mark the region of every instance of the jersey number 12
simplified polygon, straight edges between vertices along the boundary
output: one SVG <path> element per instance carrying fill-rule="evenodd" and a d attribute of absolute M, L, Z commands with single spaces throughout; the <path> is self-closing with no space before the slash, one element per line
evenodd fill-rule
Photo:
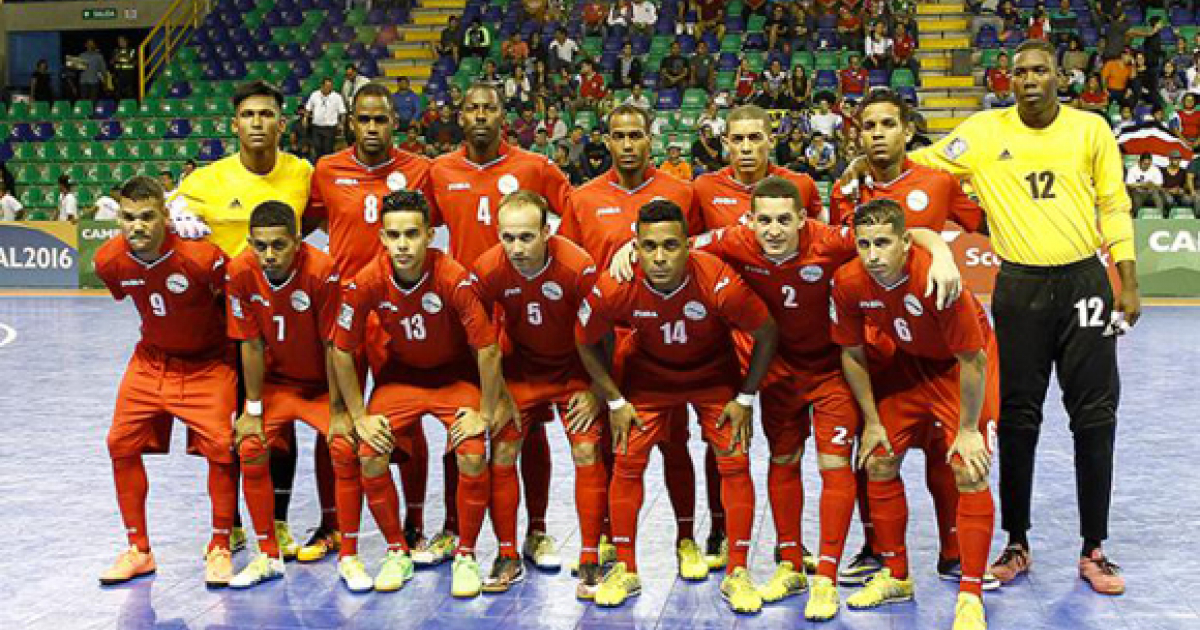
<path fill-rule="evenodd" d="M 1055 195 L 1053 188 L 1055 180 L 1055 174 L 1050 171 L 1032 172 L 1024 178 L 1029 183 L 1032 197 L 1034 200 L 1047 199 L 1054 199 Z"/>

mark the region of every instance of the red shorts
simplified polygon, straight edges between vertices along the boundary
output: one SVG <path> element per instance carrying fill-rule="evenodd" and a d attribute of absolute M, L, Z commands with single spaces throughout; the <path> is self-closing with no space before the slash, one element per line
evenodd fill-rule
<path fill-rule="evenodd" d="M 287 450 L 289 446 L 288 440 L 282 438 L 284 430 L 290 427 L 295 420 L 301 420 L 324 436 L 328 434 L 330 419 L 329 395 L 327 389 L 321 388 L 316 389 L 277 383 L 264 383 L 262 390 L 263 408 L 263 429 L 268 443 L 272 449 Z"/>
<path fill-rule="evenodd" d="M 891 368 L 885 378 L 880 378 L 878 410 L 893 451 L 898 454 L 915 447 L 942 453 L 948 451 L 957 436 L 960 422 L 960 393 L 959 370 L 956 362 L 931 362 L 898 351 L 892 359 Z M 990 341 L 986 350 L 988 357 L 984 398 L 979 424 L 988 452 L 994 454 L 996 446 L 996 432 L 1000 406 L 998 356 L 994 341 Z"/>
<path fill-rule="evenodd" d="M 572 380 L 562 383 L 550 383 L 509 380 L 507 385 L 515 400 L 522 416 L 522 428 L 518 431 L 515 425 L 511 423 L 503 428 L 493 439 L 497 441 L 513 441 L 524 439 L 528 433 L 529 427 L 535 424 L 553 422 L 556 413 L 566 427 L 567 422 L 566 415 L 570 399 L 578 393 L 588 389 L 588 384 L 580 380 Z M 602 409 L 588 430 L 582 433 L 568 434 L 569 440 L 596 443 L 602 439 L 604 428 L 607 422 L 607 417 L 601 400 Z"/>
<path fill-rule="evenodd" d="M 760 393 L 763 429 L 772 456 L 782 456 L 797 452 L 811 433 L 815 435 L 818 453 L 850 458 L 861 423 L 858 407 L 851 391 L 839 371 L 818 375 L 784 372 L 787 365 L 777 360 L 773 365 L 772 372 Z"/>
<path fill-rule="evenodd" d="M 178 418 L 187 426 L 194 437 L 190 442 L 208 459 L 222 463 L 233 463 L 233 418 L 236 411 L 237 381 L 233 363 L 227 359 L 191 360 L 177 359 L 139 345 L 131 358 L 119 388 L 113 420 L 107 439 L 110 456 L 114 458 L 130 457 L 147 452 L 168 452 L 171 418 Z"/>
<path fill-rule="evenodd" d="M 630 401 L 643 423 L 641 428 L 634 426 L 630 428 L 627 447 L 627 457 L 648 457 L 653 447 L 661 442 L 686 442 L 689 436 L 688 417 L 685 406 L 690 403 L 699 418 L 702 440 L 719 450 L 728 450 L 732 443 L 733 433 L 731 424 L 727 422 L 721 428 L 716 425 L 727 403 L 735 397 L 735 390 L 727 388 L 712 388 L 708 390 L 667 395 L 663 394 L 645 394 L 631 397 Z"/>
<path fill-rule="evenodd" d="M 387 416 L 395 438 L 396 450 L 403 450 L 411 455 L 411 449 L 407 447 L 409 436 L 421 428 L 420 419 L 427 414 L 435 416 L 448 428 L 455 422 L 455 417 L 460 408 L 479 409 L 480 401 L 480 387 L 468 378 L 444 382 L 434 385 L 393 380 L 377 383 L 368 404 L 368 414 Z"/>

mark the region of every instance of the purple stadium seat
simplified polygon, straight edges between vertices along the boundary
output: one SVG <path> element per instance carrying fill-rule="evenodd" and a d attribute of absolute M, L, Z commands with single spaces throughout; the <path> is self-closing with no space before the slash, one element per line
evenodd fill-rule
<path fill-rule="evenodd" d="M 223 143 L 218 139 L 208 139 L 202 142 L 199 157 L 200 160 L 206 162 L 214 161 L 224 156 L 224 150 Z"/>
<path fill-rule="evenodd" d="M 168 92 L 168 98 L 179 99 L 190 97 L 192 91 L 189 81 L 176 81 L 170 88 Z"/>
<path fill-rule="evenodd" d="M 883 69 L 869 70 L 868 84 L 870 88 L 879 87 L 885 87 L 889 85 L 890 79 L 888 71 Z"/>
<path fill-rule="evenodd" d="M 643 79 L 644 88 L 648 91 L 652 92 L 657 89 L 659 76 L 657 72 L 648 71 L 644 74 Z"/>
<path fill-rule="evenodd" d="M 1183 7 L 1174 7 L 1170 13 L 1170 23 L 1176 26 L 1188 26 L 1196 24 L 1194 14 Z"/>
<path fill-rule="evenodd" d="M 220 62 L 206 62 L 202 69 L 202 77 L 208 81 L 213 81 L 222 79 L 224 75 Z"/>
<path fill-rule="evenodd" d="M 833 15 L 823 15 L 817 19 L 817 28 L 820 30 L 836 30 L 837 20 L 837 16 Z"/>
<path fill-rule="evenodd" d="M 91 117 L 93 119 L 105 119 L 110 117 L 116 109 L 116 103 L 111 100 L 102 100 L 95 103 Z"/>
<path fill-rule="evenodd" d="M 348 45 L 346 49 L 345 56 L 351 59 L 360 60 L 365 58 L 368 56 L 366 47 L 360 42 L 355 42 Z"/>
<path fill-rule="evenodd" d="M 9 134 L 9 140 L 16 142 L 34 142 L 34 135 L 31 123 L 18 123 L 13 125 Z"/>
<path fill-rule="evenodd" d="M 674 33 L 675 29 L 675 21 L 673 17 L 662 17 L 661 13 L 655 27 L 655 33 L 658 35 L 668 35 Z"/>
<path fill-rule="evenodd" d="M 616 71 L 618 60 L 618 56 L 616 52 L 605 52 L 601 57 L 598 63 L 603 74 L 610 74 Z"/>
<path fill-rule="evenodd" d="M 978 32 L 975 41 L 975 45 L 980 48 L 997 48 L 1000 44 L 995 28 L 991 25 L 983 25 Z"/>
<path fill-rule="evenodd" d="M 247 73 L 247 69 L 244 63 L 240 61 L 227 61 L 222 64 L 222 72 L 225 77 L 229 79 L 241 79 L 245 77 Z"/>
<path fill-rule="evenodd" d="M 100 125 L 96 140 L 101 141 L 112 141 L 121 137 L 123 133 L 123 129 L 120 122 L 115 120 L 105 120 Z"/>
<path fill-rule="evenodd" d="M 739 57 L 735 53 L 726 52 L 724 53 L 720 53 L 718 60 L 718 71 L 736 71 L 740 63 Z"/>
<path fill-rule="evenodd" d="M 192 131 L 191 121 L 185 119 L 173 119 L 168 123 L 168 127 L 164 137 L 168 139 L 181 139 L 186 138 L 191 135 Z"/>
<path fill-rule="evenodd" d="M 767 41 L 765 35 L 760 32 L 754 32 L 752 33 L 748 33 L 744 36 L 742 45 L 745 50 L 765 50 L 767 46 Z"/>
<path fill-rule="evenodd" d="M 825 89 L 836 89 L 838 85 L 837 77 L 833 70 L 824 69 L 822 70 L 817 70 L 814 83 L 814 89 L 818 90 Z"/>
<path fill-rule="evenodd" d="M 720 49 L 720 40 L 718 40 L 715 31 L 707 31 L 701 39 L 707 44 L 710 51 L 715 51 Z"/>
<path fill-rule="evenodd" d="M 208 62 L 217 59 L 217 54 L 214 48 L 207 46 L 202 46 L 196 48 L 197 54 L 197 59 L 201 62 Z"/>
<path fill-rule="evenodd" d="M 363 75 L 370 77 L 378 76 L 382 74 L 377 62 L 374 59 L 368 58 L 359 63 L 358 65 Z"/>
<path fill-rule="evenodd" d="M 658 92 L 656 106 L 660 110 L 674 110 L 679 109 L 681 102 L 681 98 L 678 89 L 665 89 Z"/>
<path fill-rule="evenodd" d="M 300 80 L 296 75 L 290 75 L 285 77 L 280 86 L 281 91 L 287 96 L 294 96 L 301 93 L 302 87 Z"/>
<path fill-rule="evenodd" d="M 897 93 L 908 102 L 914 105 L 918 104 L 918 95 L 915 87 L 907 86 L 903 86 L 901 87 L 895 88 Z"/>
<path fill-rule="evenodd" d="M 11 143 L 7 141 L 0 142 L 0 162 L 7 162 L 12 160 L 14 156 L 14 151 Z"/>
<path fill-rule="evenodd" d="M 368 13 L 365 20 L 365 24 L 378 25 L 386 23 L 387 16 L 385 10 L 381 8 L 373 8 Z"/>

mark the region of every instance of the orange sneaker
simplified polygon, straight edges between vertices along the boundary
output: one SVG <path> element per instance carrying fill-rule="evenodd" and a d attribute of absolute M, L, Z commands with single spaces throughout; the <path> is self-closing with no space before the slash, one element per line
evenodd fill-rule
<path fill-rule="evenodd" d="M 1079 565 L 1080 577 L 1089 583 L 1097 593 L 1108 595 L 1119 595 L 1125 592 L 1125 581 L 1120 572 L 1120 567 L 1109 561 L 1102 550 L 1098 548 L 1093 550 L 1090 556 L 1080 558 Z"/>
<path fill-rule="evenodd" d="M 1032 562 L 1030 551 L 1019 545 L 1008 545 L 988 571 L 1002 584 L 1008 584 L 1021 574 L 1026 572 L 1030 569 Z"/>
<path fill-rule="evenodd" d="M 205 578 L 206 585 L 211 588 L 223 588 L 228 586 L 233 577 L 232 555 L 229 549 L 214 546 L 206 555 Z"/>
<path fill-rule="evenodd" d="M 135 545 L 122 552 L 115 561 L 114 565 L 102 574 L 99 579 L 102 585 L 113 585 L 123 583 L 139 577 L 156 573 L 156 564 L 152 552 L 141 552 Z"/>

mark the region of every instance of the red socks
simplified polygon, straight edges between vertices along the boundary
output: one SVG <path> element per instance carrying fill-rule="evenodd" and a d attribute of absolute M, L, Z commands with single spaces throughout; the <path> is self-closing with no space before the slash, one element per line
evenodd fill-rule
<path fill-rule="evenodd" d="M 544 426 L 541 422 L 536 422 L 529 427 L 528 433 L 524 441 L 520 458 L 520 467 L 521 479 L 525 492 L 525 505 L 528 518 L 527 531 L 547 532 L 546 520 L 552 472 L 552 462 L 550 448 Z"/>
<path fill-rule="evenodd" d="M 818 574 L 836 581 L 838 567 L 844 548 L 854 510 L 856 499 L 856 476 L 849 466 L 832 469 L 821 470 L 822 486 L 820 501 L 820 541 Z"/>
<path fill-rule="evenodd" d="M 518 480 L 517 471 L 515 465 L 504 465 L 492 463 L 490 467 L 491 477 L 491 509 L 490 513 L 493 527 L 499 546 L 498 552 L 500 556 L 515 558 L 518 557 L 515 545 L 516 539 L 517 515 L 520 499 L 520 484 Z"/>
<path fill-rule="evenodd" d="M 905 542 L 905 535 L 908 517 L 908 511 L 903 481 L 897 477 L 886 481 L 869 481 L 868 488 L 872 520 L 874 525 L 876 542 L 874 550 L 882 556 L 886 567 L 891 570 L 892 577 L 905 580 L 908 576 L 908 566 Z"/>
<path fill-rule="evenodd" d="M 362 480 L 369 508 L 387 543 L 389 550 L 408 550 L 401 526 L 399 511 L 399 497 L 389 469 L 385 469 L 385 473 L 375 477 L 363 475 Z M 375 451 L 364 445 L 363 449 L 370 449 L 373 455 Z"/>
<path fill-rule="evenodd" d="M 479 533 L 486 515 L 490 497 L 490 476 L 486 464 L 482 473 L 476 476 L 468 476 L 460 471 L 458 477 L 457 512 L 461 520 L 459 532 L 459 546 L 457 552 L 461 554 L 473 554 Z M 484 458 L 486 451 L 486 444 L 483 437 L 470 438 L 458 448 L 456 452 L 476 454 Z"/>
<path fill-rule="evenodd" d="M 723 538 L 726 534 L 726 515 L 722 499 L 722 483 L 715 452 L 711 446 L 706 446 L 705 469 L 706 493 L 710 516 L 710 534 L 719 533 Z"/>
<path fill-rule="evenodd" d="M 444 493 L 443 497 L 445 508 L 445 513 L 443 530 L 456 534 L 460 532 L 459 523 L 459 504 L 457 500 L 459 477 L 459 470 L 455 454 L 451 451 L 443 454 L 444 484 Z"/>
<path fill-rule="evenodd" d="M 336 477 L 336 496 L 338 523 L 342 536 L 342 543 L 339 556 L 344 557 L 357 555 L 357 547 L 361 516 L 363 492 L 360 462 L 353 448 L 347 440 L 338 438 L 330 446 L 330 451 L 333 469 Z"/>
<path fill-rule="evenodd" d="M 421 423 L 417 422 L 413 427 L 410 434 L 411 453 L 400 465 L 400 477 L 405 499 L 405 510 L 404 525 L 406 530 L 424 532 L 424 505 L 427 489 L 429 458 L 427 441 Z"/>
<path fill-rule="evenodd" d="M 960 592 L 966 592 L 981 596 L 982 592 L 981 580 L 987 565 L 994 525 L 994 516 L 995 508 L 990 488 L 975 492 L 961 493 L 957 508 L 957 526 L 959 543 L 962 550 L 961 563 L 963 575 L 960 585 Z"/>
<path fill-rule="evenodd" d="M 750 546 L 754 515 L 755 500 L 753 483 L 750 476 L 749 460 L 747 456 L 716 457 L 721 481 L 721 491 L 727 516 L 727 534 L 729 542 L 729 561 L 726 573 L 731 573 L 737 568 L 745 567 Z"/>
<path fill-rule="evenodd" d="M 142 458 L 137 456 L 113 459 L 112 466 L 118 504 L 126 530 L 129 543 L 143 552 L 150 551 L 145 505 L 148 492 L 148 481 Z"/>
<path fill-rule="evenodd" d="M 804 493 L 801 478 L 801 468 L 799 462 L 788 464 L 779 464 L 771 462 L 768 469 L 768 493 L 777 536 L 777 542 L 782 560 L 790 562 L 799 570 L 803 565 L 803 557 L 801 545 L 801 522 L 804 500 Z"/>
<path fill-rule="evenodd" d="M 616 547 L 619 562 L 625 563 L 627 571 L 636 573 L 636 538 L 638 517 L 644 500 L 644 474 L 647 464 L 645 458 L 633 458 L 626 456 L 617 456 L 614 468 L 612 483 L 609 494 L 609 512 L 613 537 L 613 543 Z"/>
<path fill-rule="evenodd" d="M 322 435 L 317 435 L 314 447 L 314 466 L 319 503 L 321 510 L 320 528 L 324 530 L 333 530 L 338 528 L 336 503 L 335 475 L 333 468 L 327 440 Z"/>
<path fill-rule="evenodd" d="M 941 558 L 960 558 L 959 538 L 956 529 L 957 507 L 959 495 L 953 470 L 944 460 L 945 453 L 930 453 L 926 452 L 926 484 L 933 499 L 939 534 Z"/>
<path fill-rule="evenodd" d="M 664 442 L 658 444 L 663 457 L 663 472 L 669 498 L 676 518 L 677 528 L 677 541 L 695 538 L 694 529 L 696 482 L 692 459 L 685 443 Z"/>
<path fill-rule="evenodd" d="M 855 473 L 856 482 L 857 502 L 860 522 L 863 528 L 864 545 L 874 551 L 878 550 L 874 527 L 871 515 L 870 503 L 868 495 L 869 478 L 865 468 L 859 468 Z"/>
<path fill-rule="evenodd" d="M 604 523 L 608 507 L 607 471 L 602 461 L 585 466 L 576 466 L 575 499 L 581 534 L 581 551 L 579 561 L 582 564 L 588 563 L 599 564 L 598 547 L 600 537 L 604 529 Z"/>
<path fill-rule="evenodd" d="M 242 470 L 242 491 L 257 534 L 259 551 L 273 557 L 279 557 L 279 550 L 274 525 L 275 498 L 269 463 L 270 453 L 257 437 L 248 437 L 242 441 L 238 449 Z"/>

